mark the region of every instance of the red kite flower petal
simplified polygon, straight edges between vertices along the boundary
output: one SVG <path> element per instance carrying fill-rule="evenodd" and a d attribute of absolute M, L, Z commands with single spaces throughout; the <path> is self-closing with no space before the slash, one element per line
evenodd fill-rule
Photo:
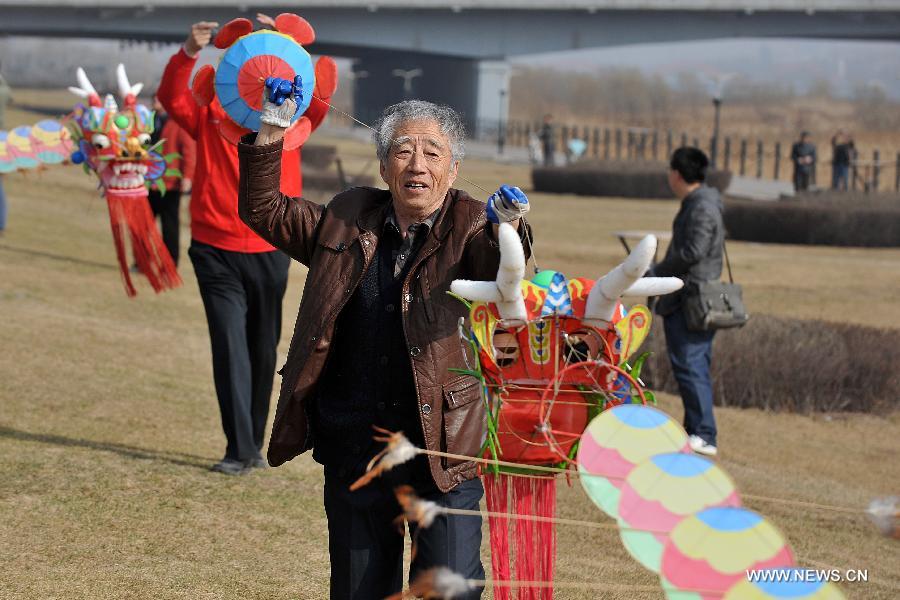
<path fill-rule="evenodd" d="M 311 25 L 303 18 L 293 13 L 282 13 L 276 17 L 275 21 L 276 29 L 280 32 L 293 38 L 300 44 L 305 46 L 313 43 L 315 39 L 315 32 Z"/>
<path fill-rule="evenodd" d="M 214 82 L 215 70 L 212 65 L 205 65 L 199 69 L 194 78 L 192 85 L 192 93 L 194 98 L 198 105 L 202 107 L 210 104 L 214 98 L 215 92 Z"/>
<path fill-rule="evenodd" d="M 224 49 L 229 47 L 239 38 L 252 32 L 253 30 L 253 25 L 251 21 L 245 18 L 238 18 L 229 22 L 222 27 L 217 34 L 213 42 L 214 46 L 220 49 Z"/>

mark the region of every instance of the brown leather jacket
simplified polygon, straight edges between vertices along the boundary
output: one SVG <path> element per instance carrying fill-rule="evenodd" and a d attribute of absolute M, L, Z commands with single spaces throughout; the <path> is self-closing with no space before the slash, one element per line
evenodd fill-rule
<path fill-rule="evenodd" d="M 283 195 L 279 190 L 282 143 L 263 146 L 239 144 L 240 175 L 239 212 L 244 222 L 268 242 L 310 268 L 285 366 L 267 457 L 271 465 L 277 466 L 311 448 L 305 401 L 311 398 L 328 356 L 337 317 L 373 259 L 391 201 L 390 191 L 371 188 L 354 188 L 338 195 L 326 206 Z M 450 189 L 434 225 L 403 282 L 402 297 L 403 324 L 414 375 L 424 440 L 429 449 L 469 456 L 478 455 L 484 438 L 485 416 L 479 381 L 453 373 L 449 369 L 466 367 L 457 328 L 461 317 L 468 317 L 463 303 L 447 294 L 453 279 L 495 280 L 500 255 L 485 215 L 485 205 L 461 191 Z M 476 463 L 431 456 L 428 462 L 437 487 L 443 491 L 476 476 Z"/>

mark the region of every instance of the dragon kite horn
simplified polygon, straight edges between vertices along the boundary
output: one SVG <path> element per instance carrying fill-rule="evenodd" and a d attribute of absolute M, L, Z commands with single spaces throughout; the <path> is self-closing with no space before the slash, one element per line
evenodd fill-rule
<path fill-rule="evenodd" d="M 501 318 L 505 321 L 527 321 L 528 317 L 521 289 L 521 283 L 524 277 L 526 266 L 526 261 L 520 238 L 513 227 L 506 222 L 499 226 L 498 238 L 500 250 L 500 261 L 496 282 L 484 281 L 454 280 L 451 285 L 452 292 L 470 301 L 487 302 L 495 303 Z"/>
<path fill-rule="evenodd" d="M 143 83 L 138 83 L 132 86 L 129 81 L 123 64 L 119 63 L 116 69 L 116 75 L 119 93 L 126 109 L 133 109 L 136 104 L 137 96 L 143 88 Z"/>
<path fill-rule="evenodd" d="M 651 296 L 667 294 L 678 290 L 684 285 L 681 279 L 674 277 L 641 277 L 651 265 L 656 252 L 657 240 L 654 235 L 646 235 L 623 262 L 594 284 L 586 302 L 584 318 L 585 322 L 597 326 L 609 323 L 613 318 L 616 306 L 622 296 Z"/>
<path fill-rule="evenodd" d="M 101 108 L 102 102 L 99 95 L 89 80 L 83 68 L 78 67 L 76 71 L 76 77 L 79 87 L 71 86 L 68 87 L 69 91 L 78 96 L 87 99 L 89 106 Z"/>

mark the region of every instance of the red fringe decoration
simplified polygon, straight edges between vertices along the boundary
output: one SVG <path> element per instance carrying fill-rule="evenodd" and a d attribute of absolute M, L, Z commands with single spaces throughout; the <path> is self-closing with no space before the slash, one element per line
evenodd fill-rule
<path fill-rule="evenodd" d="M 130 276 L 124 240 L 127 233 L 135 262 L 141 273 L 145 275 L 156 293 L 177 287 L 182 283 L 174 263 L 159 234 L 146 196 L 107 194 L 107 201 L 109 210 L 112 233 L 118 261 L 128 297 L 134 297 L 137 293 Z"/>
<path fill-rule="evenodd" d="M 518 477 L 505 474 L 493 475 L 488 473 L 484 476 L 487 508 L 489 512 L 508 513 L 511 504 L 514 514 L 552 518 L 555 514 L 556 504 L 556 483 L 554 477 Z M 556 533 L 555 524 L 551 522 L 541 522 L 525 519 L 515 519 L 513 525 L 515 536 L 515 578 L 519 581 L 553 581 L 556 549 Z M 509 536 L 509 518 L 500 516 L 490 516 L 489 521 L 494 580 L 509 581 L 511 560 Z M 516 596 L 517 600 L 552 600 L 553 588 L 519 587 Z M 511 600 L 512 594 L 510 587 L 494 587 L 494 597 L 498 600 Z"/>
<path fill-rule="evenodd" d="M 492 514 L 489 518 L 489 525 L 492 568 L 494 579 L 508 581 L 511 575 L 510 568 L 509 518 L 496 516 Z M 492 474 L 483 474 L 483 481 L 485 485 L 485 497 L 487 510 L 491 513 L 508 513 L 508 475 Z M 511 589 L 507 587 L 494 587 L 494 600 L 511 600 Z"/>

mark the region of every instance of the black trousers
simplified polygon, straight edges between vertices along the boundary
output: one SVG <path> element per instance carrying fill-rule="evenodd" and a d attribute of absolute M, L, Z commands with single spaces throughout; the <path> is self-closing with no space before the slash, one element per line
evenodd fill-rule
<path fill-rule="evenodd" d="M 349 480 L 337 477 L 326 466 L 325 475 L 324 502 L 328 521 L 330 558 L 331 562 L 331 600 L 380 600 L 402 590 L 404 533 L 394 522 L 401 512 L 392 490 L 383 480 L 377 479 L 355 492 L 349 492 Z M 445 566 L 469 579 L 484 579 L 484 570 L 480 556 L 482 519 L 477 516 L 452 516 L 442 515 L 427 528 L 418 528 L 410 524 L 409 528 L 417 549 L 410 568 L 410 581 L 414 580 L 423 571 L 436 566 Z M 459 485 L 448 493 L 432 492 L 421 497 L 446 507 L 477 510 L 484 492 L 480 478 Z M 481 591 L 477 589 L 459 600 L 474 600 L 481 597 Z"/>
<path fill-rule="evenodd" d="M 163 241 L 177 267 L 180 251 L 180 240 L 179 215 L 181 194 L 180 190 L 168 190 L 164 196 L 156 188 L 149 190 L 149 201 L 153 214 L 160 218 Z"/>
<path fill-rule="evenodd" d="M 276 362 L 276 350 L 281 331 L 282 301 L 286 289 L 290 259 L 280 251 L 252 254 L 227 251 L 192 240 L 188 253 L 193 264 L 206 314 L 211 341 L 214 381 L 227 443 L 225 458 L 243 461 L 261 457 Z"/>

